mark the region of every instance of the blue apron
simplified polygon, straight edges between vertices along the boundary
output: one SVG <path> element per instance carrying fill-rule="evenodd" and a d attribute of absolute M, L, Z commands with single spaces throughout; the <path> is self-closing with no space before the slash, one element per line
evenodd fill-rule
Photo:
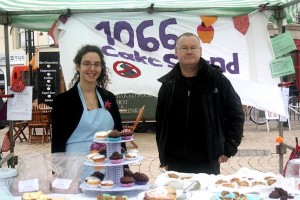
<path fill-rule="evenodd" d="M 84 109 L 79 123 L 77 127 L 68 140 L 66 148 L 66 152 L 83 152 L 87 154 L 89 153 L 91 144 L 92 144 L 94 138 L 94 134 L 98 131 L 106 131 L 114 129 L 114 122 L 112 117 L 110 113 L 105 108 L 104 103 L 98 91 L 96 89 L 97 96 L 102 108 L 100 108 L 88 111 L 79 83 L 78 86 L 79 95 L 83 105 Z"/>

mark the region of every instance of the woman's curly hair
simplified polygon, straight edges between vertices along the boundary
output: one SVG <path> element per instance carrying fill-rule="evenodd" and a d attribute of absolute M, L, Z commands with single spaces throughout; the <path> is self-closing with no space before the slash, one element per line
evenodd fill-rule
<path fill-rule="evenodd" d="M 73 61 L 74 62 L 76 66 L 80 66 L 82 59 L 83 56 L 88 53 L 93 52 L 98 54 L 101 59 L 101 67 L 102 69 L 100 75 L 96 81 L 96 84 L 105 90 L 107 90 L 107 86 L 110 80 L 109 81 L 108 74 L 108 70 L 106 66 L 106 63 L 104 59 L 104 56 L 99 47 L 94 45 L 85 45 L 79 49 Z M 80 78 L 80 75 L 78 71 L 76 69 L 76 74 L 75 72 L 74 76 L 69 85 L 69 88 L 73 87 L 75 85 L 79 82 Z"/>

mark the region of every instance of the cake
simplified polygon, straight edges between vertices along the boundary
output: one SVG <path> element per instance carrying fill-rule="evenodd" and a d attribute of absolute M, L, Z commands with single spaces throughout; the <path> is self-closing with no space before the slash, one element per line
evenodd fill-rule
<path fill-rule="evenodd" d="M 100 154 L 93 156 L 92 159 L 93 162 L 99 164 L 99 163 L 103 163 L 105 160 L 105 156 Z"/>
<path fill-rule="evenodd" d="M 145 192 L 144 200 L 176 200 L 176 190 L 173 188 L 169 186 L 161 186 L 163 187 L 158 187 L 154 189 L 149 190 Z"/>
<path fill-rule="evenodd" d="M 120 134 L 123 140 L 128 140 L 132 138 L 133 132 L 129 129 L 123 129 Z"/>
<path fill-rule="evenodd" d="M 126 176 L 124 176 L 120 178 L 120 180 L 121 186 L 125 187 L 129 187 L 133 185 L 135 183 L 135 179 L 132 177 Z"/>
<path fill-rule="evenodd" d="M 22 196 L 22 200 L 47 200 L 47 196 L 42 192 L 40 191 L 36 191 L 38 192 L 32 192 L 24 193 Z"/>
<path fill-rule="evenodd" d="M 91 153 L 87 155 L 87 159 L 91 161 L 94 161 L 92 159 L 94 156 L 101 155 L 98 153 Z"/>
<path fill-rule="evenodd" d="M 99 153 L 100 149 L 101 149 L 105 148 L 105 144 L 96 142 L 93 142 L 90 147 L 90 153 Z"/>
<path fill-rule="evenodd" d="M 114 187 L 114 182 L 111 180 L 105 180 L 100 182 L 100 187 L 105 189 L 109 189 L 113 187 Z"/>
<path fill-rule="evenodd" d="M 135 172 L 133 175 L 133 176 L 135 180 L 135 184 L 140 185 L 146 185 L 148 183 L 149 179 L 149 178 L 146 174 L 138 172 Z"/>
<path fill-rule="evenodd" d="M 106 139 L 108 136 L 108 132 L 106 131 L 99 131 L 95 133 L 94 138 L 98 140 L 106 140 Z"/>
<path fill-rule="evenodd" d="M 107 140 L 110 141 L 117 141 L 121 140 L 121 136 L 119 131 L 115 130 L 111 130 L 108 134 Z"/>
<path fill-rule="evenodd" d="M 138 151 L 136 150 L 132 150 L 128 151 L 125 155 L 125 158 L 130 160 L 133 159 L 137 158 L 138 154 Z"/>
<path fill-rule="evenodd" d="M 86 177 L 85 180 L 86 184 L 90 187 L 98 187 L 100 183 L 101 182 L 99 178 L 92 176 L 88 177 Z"/>
<path fill-rule="evenodd" d="M 108 194 L 103 194 L 101 195 L 97 195 L 96 200 L 126 200 L 128 199 L 127 196 L 118 196 L 118 195 L 116 196 L 112 196 Z"/>
<path fill-rule="evenodd" d="M 112 163 L 115 164 L 121 163 L 123 161 L 123 157 L 120 153 L 116 152 L 112 153 L 112 154 L 109 158 Z"/>

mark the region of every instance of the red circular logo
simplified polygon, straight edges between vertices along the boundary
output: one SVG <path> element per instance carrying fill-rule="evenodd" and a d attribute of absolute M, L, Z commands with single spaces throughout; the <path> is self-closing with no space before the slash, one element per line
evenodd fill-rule
<path fill-rule="evenodd" d="M 136 78 L 140 76 L 141 74 L 141 72 L 137 67 L 130 63 L 123 61 L 118 61 L 113 64 L 113 70 L 119 75 L 126 78 Z"/>

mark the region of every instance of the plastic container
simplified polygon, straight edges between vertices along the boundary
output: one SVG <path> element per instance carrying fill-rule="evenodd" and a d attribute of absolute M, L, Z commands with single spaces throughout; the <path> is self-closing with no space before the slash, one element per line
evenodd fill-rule
<path fill-rule="evenodd" d="M 17 175 L 17 170 L 13 168 L 0 168 L 0 183 L 1 185 L 5 185 L 8 189 L 10 192 L 12 184 L 14 179 Z"/>
<path fill-rule="evenodd" d="M 294 178 L 295 180 L 295 189 L 300 190 L 300 159 L 293 159 L 289 161 L 287 165 L 286 172 L 286 173 L 285 177 L 288 178 Z"/>

